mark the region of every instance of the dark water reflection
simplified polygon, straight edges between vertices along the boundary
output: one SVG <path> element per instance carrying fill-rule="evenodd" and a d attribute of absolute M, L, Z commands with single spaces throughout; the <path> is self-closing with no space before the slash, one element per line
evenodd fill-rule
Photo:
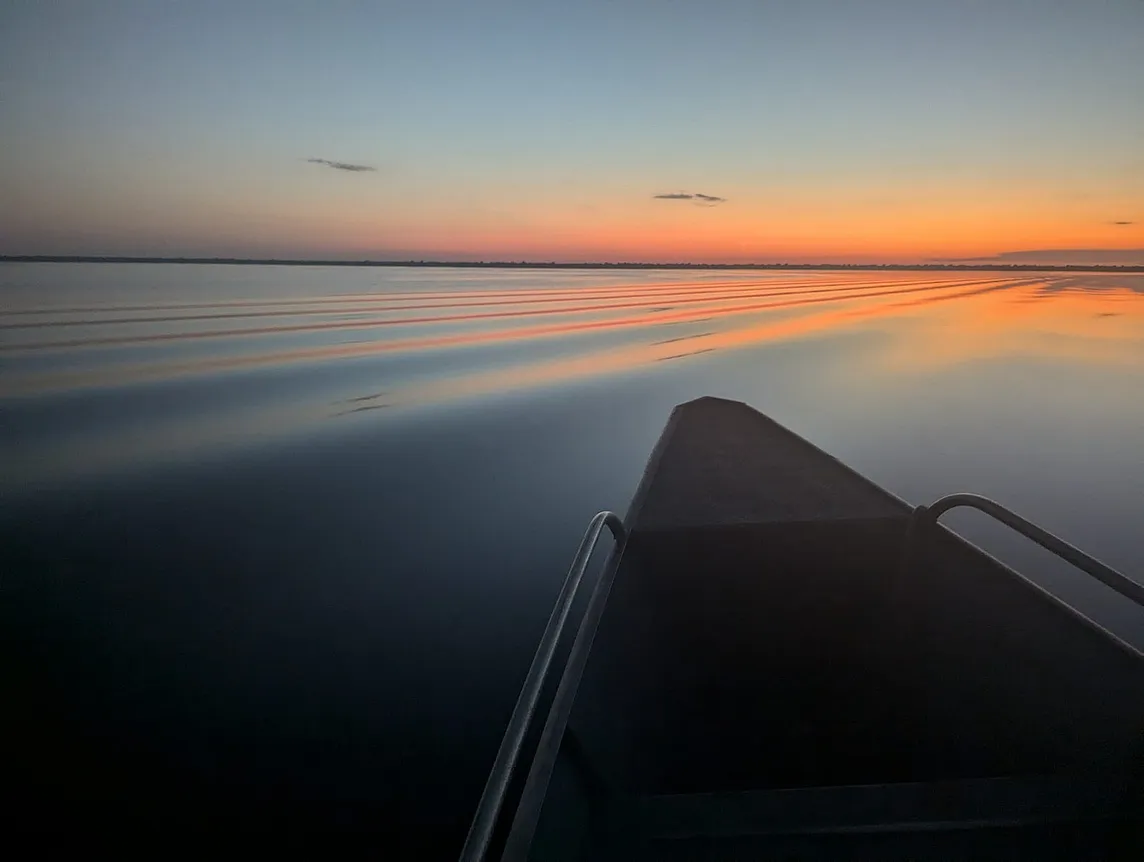
<path fill-rule="evenodd" d="M 737 398 L 762 409 L 913 502 L 961 489 L 992 495 L 1132 574 L 1144 575 L 1138 527 L 1144 483 L 1144 300 L 1137 281 L 1121 276 L 831 273 L 558 273 L 41 266 L 0 269 L 7 310 L 0 319 L 5 462 L 2 477 L 5 797 L 20 799 L 16 815 L 112 822 L 387 828 L 409 848 L 446 856 L 457 845 L 554 594 L 587 519 L 600 507 L 623 510 L 671 405 L 705 393 Z M 954 524 L 1143 642 L 1144 619 L 1032 550 L 968 516 Z"/>

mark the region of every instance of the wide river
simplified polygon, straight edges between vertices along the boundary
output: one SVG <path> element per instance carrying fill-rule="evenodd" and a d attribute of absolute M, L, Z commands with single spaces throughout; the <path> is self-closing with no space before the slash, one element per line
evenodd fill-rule
<path fill-rule="evenodd" d="M 601 508 L 623 512 L 672 405 L 707 393 L 746 401 L 914 504 L 963 489 L 991 496 L 1138 579 L 1144 574 L 1144 276 L 1082 273 L 566 270 L 4 263 L 0 265 L 0 619 L 5 641 L 0 679 L 3 792 L 27 818 L 90 819 L 121 825 L 231 823 L 288 828 L 306 824 L 388 829 L 390 846 L 447 858 L 457 847 L 547 614 L 586 522 Z M 1135 642 L 1144 643 L 1144 616 L 1036 549 L 968 513 L 948 523 Z"/>

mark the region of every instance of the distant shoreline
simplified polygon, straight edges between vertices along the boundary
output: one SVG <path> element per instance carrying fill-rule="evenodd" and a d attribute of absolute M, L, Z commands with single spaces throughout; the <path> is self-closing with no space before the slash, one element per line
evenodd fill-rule
<path fill-rule="evenodd" d="M 511 261 L 438 261 L 416 260 L 389 261 L 361 260 L 317 260 L 181 257 L 0 255 L 0 262 L 39 263 L 122 263 L 224 265 L 375 267 L 410 267 L 516 269 L 621 270 L 634 269 L 705 270 L 811 270 L 904 271 L 967 271 L 1042 272 L 1047 271 L 1080 272 L 1144 273 L 1144 265 L 1062 265 L 985 263 L 881 264 L 856 263 L 852 264 L 735 263 L 541 262 Z"/>

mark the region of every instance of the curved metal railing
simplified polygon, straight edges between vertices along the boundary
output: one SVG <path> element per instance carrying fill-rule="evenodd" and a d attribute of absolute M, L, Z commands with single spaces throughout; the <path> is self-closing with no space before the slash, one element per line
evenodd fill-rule
<path fill-rule="evenodd" d="M 572 644 L 560 681 L 551 703 L 518 803 L 516 812 L 503 849 L 502 862 L 526 862 L 529 852 L 577 693 L 618 569 L 618 558 L 614 555 L 597 580 L 581 619 L 580 625 Z"/>
<path fill-rule="evenodd" d="M 519 696 L 484 789 L 460 857 L 461 862 L 482 862 L 503 809 L 508 791 L 527 734 L 535 717 L 540 696 L 550 672 L 552 661 L 593 551 L 606 527 L 617 541 L 614 553 L 621 553 L 629 535 L 618 515 L 607 511 L 598 513 L 590 523 L 565 580 Z M 609 565 L 592 593 L 543 729 L 505 848 L 505 857 L 524 858 L 529 846 L 575 694 L 611 586 Z M 918 539 L 924 528 L 935 526 L 942 515 L 955 508 L 969 507 L 987 514 L 1140 605 L 1144 605 L 1144 586 L 990 499 L 976 494 L 958 493 L 941 498 L 929 506 L 916 506 L 909 520 L 902 556 L 902 576 L 908 575 Z"/>
<path fill-rule="evenodd" d="M 604 511 L 594 516 L 587 529 L 560 592 L 518 698 L 476 811 L 460 857 L 461 862 L 478 862 L 483 859 L 494 831 L 527 733 L 534 718 L 541 692 L 550 671 L 552 660 L 593 551 L 605 527 L 611 531 L 619 550 L 626 541 L 627 532 L 620 518 L 612 512 Z"/>
<path fill-rule="evenodd" d="M 957 493 L 941 498 L 929 506 L 919 506 L 915 508 L 908 526 L 902 560 L 903 576 L 908 573 L 918 534 L 923 527 L 935 525 L 942 515 L 954 508 L 967 507 L 983 512 L 1016 531 L 1100 581 L 1115 591 L 1139 604 L 1144 605 L 1144 586 L 989 498 L 969 493 Z"/>

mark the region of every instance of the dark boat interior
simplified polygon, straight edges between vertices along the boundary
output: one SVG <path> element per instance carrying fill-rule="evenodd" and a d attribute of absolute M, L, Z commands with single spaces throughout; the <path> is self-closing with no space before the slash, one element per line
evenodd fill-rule
<path fill-rule="evenodd" d="M 1144 662 L 1138 652 L 943 527 L 933 529 L 902 564 L 911 507 L 743 403 L 704 398 L 675 409 L 625 519 L 628 541 L 610 563 L 615 577 L 559 745 L 552 777 L 530 775 L 520 795 L 542 795 L 534 823 L 510 810 L 500 830 L 502 857 L 548 860 L 629 859 L 1143 859 L 1140 780 L 1144 742 Z"/>

